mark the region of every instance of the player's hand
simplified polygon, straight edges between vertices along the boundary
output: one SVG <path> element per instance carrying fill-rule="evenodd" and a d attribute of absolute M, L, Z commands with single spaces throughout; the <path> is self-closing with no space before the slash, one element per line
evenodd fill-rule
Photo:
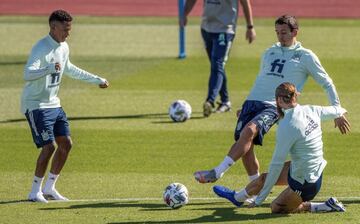
<path fill-rule="evenodd" d="M 105 82 L 101 84 L 99 84 L 99 87 L 102 88 L 107 88 L 109 85 L 109 83 L 106 79 Z"/>
<path fill-rule="evenodd" d="M 246 39 L 249 43 L 250 45 L 256 38 L 256 33 L 254 28 L 250 28 L 252 29 L 247 29 L 246 34 Z"/>
<path fill-rule="evenodd" d="M 61 71 L 61 67 L 60 63 L 56 62 L 58 63 L 55 63 L 55 68 L 56 72 L 57 72 Z"/>
<path fill-rule="evenodd" d="M 257 206 L 255 203 L 256 202 L 254 202 L 250 203 L 247 207 L 249 208 L 253 208 Z"/>
<path fill-rule="evenodd" d="M 346 119 L 345 115 L 343 115 L 339 117 L 335 119 L 334 118 L 335 128 L 337 127 L 343 135 L 344 134 L 348 134 L 346 133 L 350 132 L 350 122 Z"/>

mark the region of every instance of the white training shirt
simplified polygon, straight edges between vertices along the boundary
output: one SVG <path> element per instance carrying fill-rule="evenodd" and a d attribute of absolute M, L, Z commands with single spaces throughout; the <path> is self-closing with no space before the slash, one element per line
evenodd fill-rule
<path fill-rule="evenodd" d="M 208 32 L 213 33 L 226 33 L 235 34 L 238 15 L 239 4 L 239 0 L 204 0 L 203 7 L 203 12 L 202 19 L 201 28 Z"/>
<path fill-rule="evenodd" d="M 48 35 L 37 42 L 33 47 L 24 70 L 24 79 L 26 82 L 23 92 L 21 102 L 21 112 L 25 113 L 28 109 L 29 111 L 41 108 L 54 108 L 61 107 L 60 100 L 57 95 L 58 95 L 60 85 L 63 73 L 69 76 L 72 78 L 82 80 L 96 84 L 102 84 L 106 82 L 106 80 L 81 69 L 72 64 L 69 59 L 69 48 L 67 42 L 58 43 L 49 35 Z M 61 69 L 60 71 L 55 71 L 55 63 L 60 63 Z"/>
<path fill-rule="evenodd" d="M 310 183 L 316 182 L 321 175 L 327 163 L 323 156 L 323 148 L 321 124 L 321 120 L 333 119 L 341 116 L 347 111 L 339 106 L 328 106 L 324 107 L 320 106 L 312 106 L 306 105 L 304 106 L 298 105 L 295 107 L 290 109 L 284 110 L 284 118 L 280 120 L 277 131 L 276 138 L 276 146 L 268 172 L 265 183 L 255 202 L 258 206 L 263 202 L 270 192 L 272 188 L 276 183 L 279 177 L 287 156 L 290 152 L 291 159 L 290 174 L 292 178 L 302 184 L 306 181 Z"/>
<path fill-rule="evenodd" d="M 282 82 L 289 82 L 295 85 L 298 91 L 301 92 L 308 77 L 310 76 L 326 91 L 330 105 L 340 105 L 338 94 L 332 80 L 322 66 L 317 56 L 312 51 L 301 46 L 301 42 L 295 42 L 297 43 L 290 47 L 281 47 L 280 43 L 277 43 L 265 51 L 262 57 L 259 73 L 247 99 L 248 100 L 264 101 L 275 105 L 275 90 Z"/>

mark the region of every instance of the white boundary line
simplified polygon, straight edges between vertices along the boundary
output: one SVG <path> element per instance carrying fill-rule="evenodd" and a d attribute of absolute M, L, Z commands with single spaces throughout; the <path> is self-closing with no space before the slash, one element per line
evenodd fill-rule
<path fill-rule="evenodd" d="M 141 201 L 163 201 L 163 199 L 161 198 L 154 198 L 146 197 L 144 198 L 112 198 L 92 199 L 77 199 L 66 201 L 48 201 L 51 202 L 104 202 L 109 201 L 107 202 L 116 201 L 122 202 Z M 189 199 L 190 203 L 192 201 L 223 201 L 224 199 L 217 197 L 193 197 L 195 198 L 190 197 Z M 339 200 L 360 200 L 360 196 L 349 196 L 347 197 L 335 197 Z M 316 197 L 316 201 L 326 200 L 331 196 L 327 197 L 326 196 L 322 197 Z M 268 201 L 275 199 L 275 197 L 268 197 L 267 200 Z"/>

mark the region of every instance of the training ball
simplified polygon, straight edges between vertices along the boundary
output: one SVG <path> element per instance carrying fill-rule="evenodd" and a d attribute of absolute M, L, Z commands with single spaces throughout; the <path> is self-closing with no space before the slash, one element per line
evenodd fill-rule
<path fill-rule="evenodd" d="M 166 205 L 171 208 L 173 209 L 177 209 L 187 204 L 189 200 L 188 195 L 188 191 L 184 184 L 178 183 L 170 183 L 165 189 L 163 195 L 163 199 Z"/>
<path fill-rule="evenodd" d="M 169 115 L 171 119 L 175 122 L 183 122 L 190 118 L 191 117 L 192 109 L 189 103 L 184 100 L 176 100 L 170 105 L 169 110 Z"/>

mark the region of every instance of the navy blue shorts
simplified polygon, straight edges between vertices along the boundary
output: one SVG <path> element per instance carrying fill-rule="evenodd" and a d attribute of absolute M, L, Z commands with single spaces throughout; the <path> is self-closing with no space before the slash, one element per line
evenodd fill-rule
<path fill-rule="evenodd" d="M 315 198 L 315 197 L 320 190 L 321 189 L 322 181 L 322 173 L 318 180 L 314 183 L 309 183 L 306 181 L 302 184 L 295 180 L 290 176 L 290 170 L 288 173 L 288 184 L 291 189 L 302 198 L 303 202 L 310 201 Z"/>
<path fill-rule="evenodd" d="M 259 101 L 246 100 L 243 105 L 241 113 L 238 119 L 237 124 L 234 135 L 235 141 L 239 139 L 242 129 L 250 122 L 255 123 L 259 131 L 257 136 L 254 138 L 253 143 L 256 145 L 262 145 L 263 140 L 264 136 L 277 121 L 279 118 L 276 107 L 277 106 Z"/>
<path fill-rule="evenodd" d="M 61 107 L 59 108 L 54 108 L 38 109 L 31 111 L 27 111 L 25 114 L 31 129 L 33 140 L 37 147 L 40 148 L 55 141 L 55 137 L 60 136 L 70 136 L 69 124 L 65 113 Z"/>

